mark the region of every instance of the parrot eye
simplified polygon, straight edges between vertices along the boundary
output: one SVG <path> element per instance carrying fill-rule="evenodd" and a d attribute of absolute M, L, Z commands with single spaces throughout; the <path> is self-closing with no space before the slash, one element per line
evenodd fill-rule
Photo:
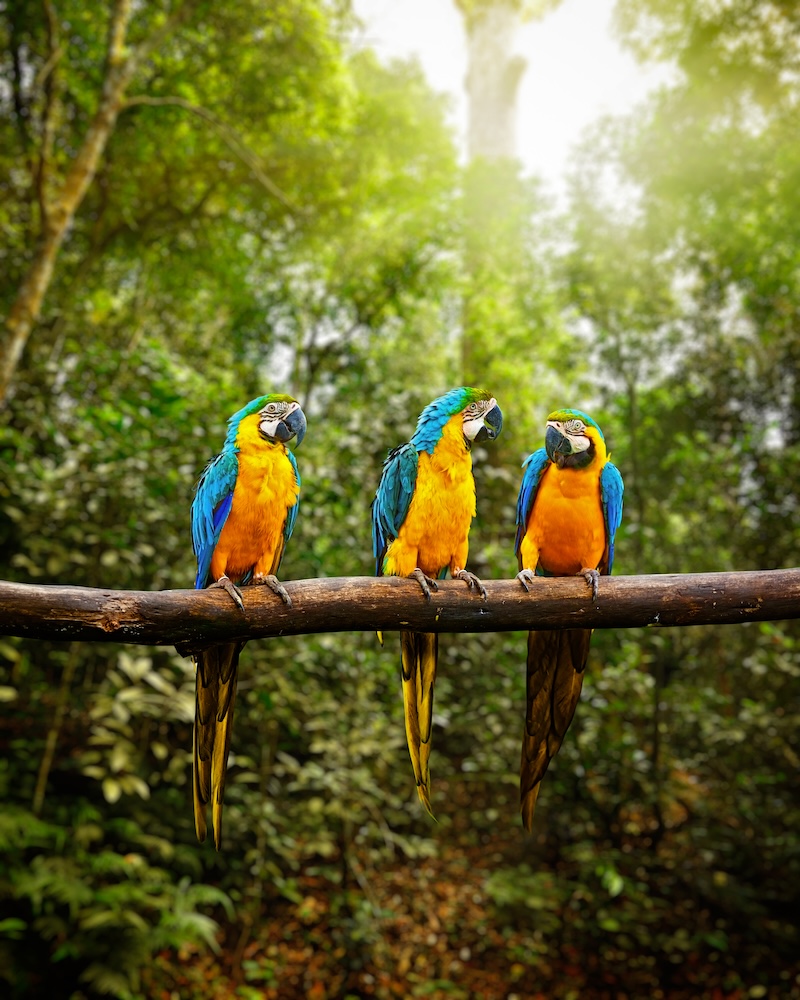
<path fill-rule="evenodd" d="M 569 434 L 581 434 L 585 431 L 585 426 L 581 420 L 575 419 L 566 422 L 564 426 L 565 431 Z"/>
<path fill-rule="evenodd" d="M 267 413 L 273 415 L 278 412 L 278 405 L 274 403 L 267 404 L 266 411 Z"/>

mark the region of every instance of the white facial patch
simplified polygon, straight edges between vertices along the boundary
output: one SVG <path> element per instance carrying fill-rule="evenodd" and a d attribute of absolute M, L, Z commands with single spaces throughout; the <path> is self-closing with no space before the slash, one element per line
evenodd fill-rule
<path fill-rule="evenodd" d="M 487 400 L 482 400 L 471 403 L 463 412 L 463 432 L 466 439 L 470 441 L 474 441 L 476 436 L 484 425 L 484 417 L 491 409 L 497 405 L 494 397 Z"/>
<path fill-rule="evenodd" d="M 565 436 L 570 442 L 574 453 L 586 451 L 591 447 L 591 439 L 585 435 L 585 426 L 583 422 L 576 419 L 563 422 L 559 421 L 548 421 L 547 426 L 553 427 Z"/>
<path fill-rule="evenodd" d="M 297 403 L 289 404 L 285 402 L 273 402 L 266 405 L 260 412 L 259 430 L 265 436 L 271 438 L 275 437 L 278 424 L 288 415 L 291 410 L 297 408 Z"/>

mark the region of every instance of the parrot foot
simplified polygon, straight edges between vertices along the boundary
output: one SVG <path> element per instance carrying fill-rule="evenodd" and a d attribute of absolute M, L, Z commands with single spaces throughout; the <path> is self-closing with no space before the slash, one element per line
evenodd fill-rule
<path fill-rule="evenodd" d="M 409 576 L 417 580 L 427 601 L 430 602 L 432 599 L 431 591 L 438 591 L 438 585 L 435 579 L 429 577 L 417 566 Z"/>
<path fill-rule="evenodd" d="M 216 582 L 210 585 L 208 589 L 221 589 L 225 590 L 241 610 L 244 611 L 244 606 L 242 598 L 241 590 L 232 582 L 228 576 L 223 574 Z"/>
<path fill-rule="evenodd" d="M 465 580 L 470 590 L 477 589 L 480 593 L 483 600 L 487 601 L 487 592 L 485 587 L 481 580 L 474 574 L 464 569 L 457 569 L 452 573 L 453 579 Z"/>
<path fill-rule="evenodd" d="M 285 588 L 280 582 L 276 576 L 272 574 L 255 574 L 252 581 L 253 585 L 264 585 L 269 587 L 283 602 L 288 608 L 292 608 L 292 600 Z"/>
<path fill-rule="evenodd" d="M 531 569 L 524 568 L 517 574 L 517 578 L 526 592 L 530 592 L 529 584 L 535 584 L 537 579 L 535 574 Z"/>
<path fill-rule="evenodd" d="M 581 574 L 592 588 L 592 596 L 593 602 L 596 602 L 598 598 L 600 575 L 596 569 L 582 569 Z"/>

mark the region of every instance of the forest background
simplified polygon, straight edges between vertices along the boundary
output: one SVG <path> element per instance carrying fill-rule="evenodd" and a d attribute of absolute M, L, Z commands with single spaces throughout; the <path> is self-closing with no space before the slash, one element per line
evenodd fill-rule
<path fill-rule="evenodd" d="M 600 421 L 627 486 L 615 568 L 623 574 L 783 568 L 797 563 L 800 432 L 800 9 L 785 0 L 618 0 L 619 38 L 638 58 L 671 64 L 671 80 L 626 118 L 605 121 L 587 135 L 572 165 L 566 209 L 556 212 L 514 161 L 460 161 L 444 106 L 412 61 L 382 65 L 368 48 L 353 46 L 353 15 L 346 0 L 160 0 L 90 4 L 73 0 L 0 0 L 0 306 L 5 400 L 0 418 L 0 575 L 9 580 L 135 589 L 187 587 L 194 577 L 187 516 L 197 475 L 219 448 L 229 413 L 264 391 L 292 391 L 304 404 L 310 430 L 297 456 L 303 479 L 302 509 L 281 570 L 284 580 L 372 573 L 368 509 L 388 447 L 408 439 L 420 408 L 449 386 L 477 381 L 499 398 L 507 423 L 496 448 L 475 451 L 478 504 L 469 568 L 487 579 L 513 575 L 514 508 L 523 457 L 541 444 L 545 414 L 558 405 L 580 405 Z M 357 633 L 251 642 L 243 653 L 222 855 L 195 841 L 189 798 L 193 665 L 170 649 L 0 639 L 0 976 L 10 997 L 381 997 L 781 998 L 800 996 L 799 627 L 776 624 L 596 632 L 581 705 L 540 797 L 533 837 L 523 837 L 517 813 L 517 771 L 524 699 L 524 634 L 442 636 L 432 764 L 436 825 L 419 809 L 404 741 L 396 643 Z M 630 194 L 623 202 L 609 195 L 609 175 Z"/>

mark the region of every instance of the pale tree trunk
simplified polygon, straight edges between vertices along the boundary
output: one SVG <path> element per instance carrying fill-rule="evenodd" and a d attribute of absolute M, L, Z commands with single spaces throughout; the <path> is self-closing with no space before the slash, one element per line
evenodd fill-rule
<path fill-rule="evenodd" d="M 468 149 L 470 160 L 480 157 L 493 160 L 505 158 L 512 159 L 517 155 L 516 138 L 516 98 L 518 86 L 526 65 L 524 58 L 512 54 L 515 35 L 520 23 L 520 14 L 513 3 L 500 2 L 484 8 L 471 19 L 468 26 L 468 56 L 469 62 L 466 87 L 469 98 Z"/>
<path fill-rule="evenodd" d="M 513 53 L 514 38 L 521 22 L 519 3 L 512 0 L 455 0 L 465 19 L 468 41 L 468 69 L 466 83 L 468 99 L 468 142 L 469 164 L 465 181 L 465 261 L 469 284 L 462 307 L 461 359 L 464 384 L 484 383 L 492 377 L 491 336 L 486 327 L 487 312 L 491 312 L 490 297 L 503 296 L 505 279 L 498 257 L 498 239 L 503 240 L 509 213 L 516 210 L 505 177 L 516 183 L 516 98 L 519 83 L 525 68 L 525 60 Z"/>
<path fill-rule="evenodd" d="M 103 85 L 97 109 L 80 147 L 59 189 L 50 195 L 45 179 L 49 177 L 51 166 L 48 162 L 52 145 L 52 130 L 48 124 L 41 153 L 39 182 L 42 228 L 41 235 L 26 275 L 5 321 L 0 347 L 0 405 L 5 400 L 23 351 L 41 311 L 43 301 L 51 282 L 58 253 L 71 224 L 96 173 L 99 162 L 114 128 L 123 103 L 126 89 L 141 62 L 188 12 L 189 4 L 180 9 L 157 33 L 132 51 L 126 51 L 126 34 L 132 14 L 133 0 L 115 0 L 110 19 Z M 48 4 L 48 15 L 53 13 Z M 53 25 L 51 16 L 51 38 Z"/>

